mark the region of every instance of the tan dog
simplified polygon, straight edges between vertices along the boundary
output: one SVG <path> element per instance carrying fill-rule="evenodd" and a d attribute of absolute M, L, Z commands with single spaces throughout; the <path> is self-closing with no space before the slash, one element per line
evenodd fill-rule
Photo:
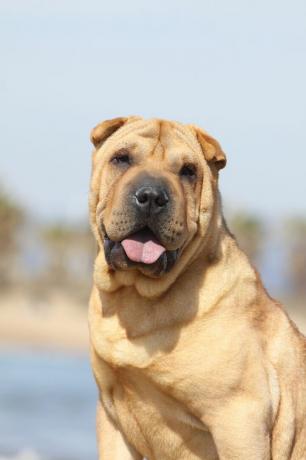
<path fill-rule="evenodd" d="M 278 304 L 266 293 L 258 276 L 228 230 L 222 216 L 218 187 L 218 171 L 226 165 L 226 158 L 219 145 L 214 139 L 196 127 L 156 119 L 146 120 L 136 117 L 107 120 L 92 131 L 94 147 L 90 205 L 92 226 L 98 245 L 89 317 L 92 352 L 92 364 L 100 395 L 97 425 L 100 460 L 122 460 L 146 458 L 150 460 L 269 460 L 306 460 L 306 341 Z"/>

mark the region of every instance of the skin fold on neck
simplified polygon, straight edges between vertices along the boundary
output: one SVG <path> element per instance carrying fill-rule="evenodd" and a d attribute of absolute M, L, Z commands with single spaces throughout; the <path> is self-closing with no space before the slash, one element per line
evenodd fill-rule
<path fill-rule="evenodd" d="M 109 270 L 105 263 L 101 264 L 103 253 L 98 255 L 96 266 L 94 295 L 98 298 L 101 312 L 97 312 L 107 323 L 117 327 L 120 338 L 133 339 L 144 336 L 162 328 L 173 327 L 182 327 L 196 317 L 205 314 L 225 300 L 227 290 L 233 297 L 233 291 L 238 283 L 244 282 L 249 285 L 253 284 L 255 294 L 256 274 L 244 255 L 243 263 L 236 264 L 235 258 L 240 259 L 242 254 L 235 241 L 227 229 L 223 219 L 220 219 L 216 227 L 215 223 L 211 227 L 213 231 L 208 232 L 207 236 L 210 240 L 208 245 L 201 239 L 194 239 L 195 247 L 191 256 L 181 272 L 174 278 L 176 289 L 171 289 L 172 283 L 168 283 L 168 287 L 152 297 L 143 296 L 137 284 L 138 279 L 133 272 L 130 272 L 130 279 L 123 284 L 117 273 L 109 274 L 109 285 L 105 284 L 105 270 Z M 229 272 L 224 273 L 224 264 L 233 267 Z M 222 297 L 221 299 L 218 287 L 222 285 Z M 178 282 L 183 289 L 177 289 Z M 99 282 L 102 278 L 104 282 L 103 286 Z M 149 280 L 157 283 L 161 280 Z M 224 293 L 224 285 L 228 287 Z M 206 251 L 209 246 L 210 252 Z M 132 316 L 133 322 L 129 321 Z M 191 254 L 190 247 L 188 253 Z"/>

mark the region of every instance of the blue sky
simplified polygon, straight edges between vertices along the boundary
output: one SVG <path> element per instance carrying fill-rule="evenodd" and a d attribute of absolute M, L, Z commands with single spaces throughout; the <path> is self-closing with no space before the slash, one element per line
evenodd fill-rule
<path fill-rule="evenodd" d="M 175 0 L 147 2 L 140 0 L 106 2 L 93 0 L 2 0 L 0 4 L 0 181 L 38 218 L 75 219 L 86 218 L 90 161 L 89 131 L 99 120 L 127 114 L 162 117 L 198 124 L 217 137 L 228 156 L 228 165 L 221 175 L 221 189 L 226 205 L 274 217 L 292 214 L 306 214 L 305 185 L 306 155 L 306 1 L 260 0 L 255 2 L 240 0 Z"/>

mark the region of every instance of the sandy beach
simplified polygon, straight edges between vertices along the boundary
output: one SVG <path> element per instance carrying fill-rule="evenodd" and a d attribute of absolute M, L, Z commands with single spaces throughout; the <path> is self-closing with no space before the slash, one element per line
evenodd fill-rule
<path fill-rule="evenodd" d="M 54 293 L 50 296 L 48 301 L 40 301 L 22 292 L 16 292 L 0 296 L 0 345 L 27 346 L 41 348 L 52 348 L 76 351 L 86 351 L 89 343 L 87 317 L 87 305 L 83 304 L 77 303 L 68 296 L 62 293 Z M 306 306 L 301 302 L 291 300 L 285 302 L 286 308 L 290 316 L 304 334 L 306 334 Z"/>
<path fill-rule="evenodd" d="M 87 305 L 76 304 L 71 298 L 62 294 L 54 293 L 48 301 L 41 301 L 34 299 L 22 292 L 5 294 L 0 297 L 0 345 L 11 346 L 27 346 L 41 348 L 54 348 L 75 351 L 87 351 L 88 345 Z"/>

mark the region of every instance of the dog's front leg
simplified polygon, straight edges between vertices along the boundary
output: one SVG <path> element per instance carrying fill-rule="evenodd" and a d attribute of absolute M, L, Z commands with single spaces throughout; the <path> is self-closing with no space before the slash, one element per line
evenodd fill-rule
<path fill-rule="evenodd" d="M 218 413 L 214 415 L 211 430 L 218 454 L 220 460 L 271 460 L 271 452 L 269 428 L 269 410 L 262 402 L 250 400 L 243 398 L 237 398 L 224 404 Z"/>
<path fill-rule="evenodd" d="M 121 433 L 107 415 L 101 402 L 99 400 L 97 410 L 97 434 L 98 442 L 99 460 L 141 460 L 144 458 L 139 454 L 138 454 L 132 446 L 130 446 Z"/>

